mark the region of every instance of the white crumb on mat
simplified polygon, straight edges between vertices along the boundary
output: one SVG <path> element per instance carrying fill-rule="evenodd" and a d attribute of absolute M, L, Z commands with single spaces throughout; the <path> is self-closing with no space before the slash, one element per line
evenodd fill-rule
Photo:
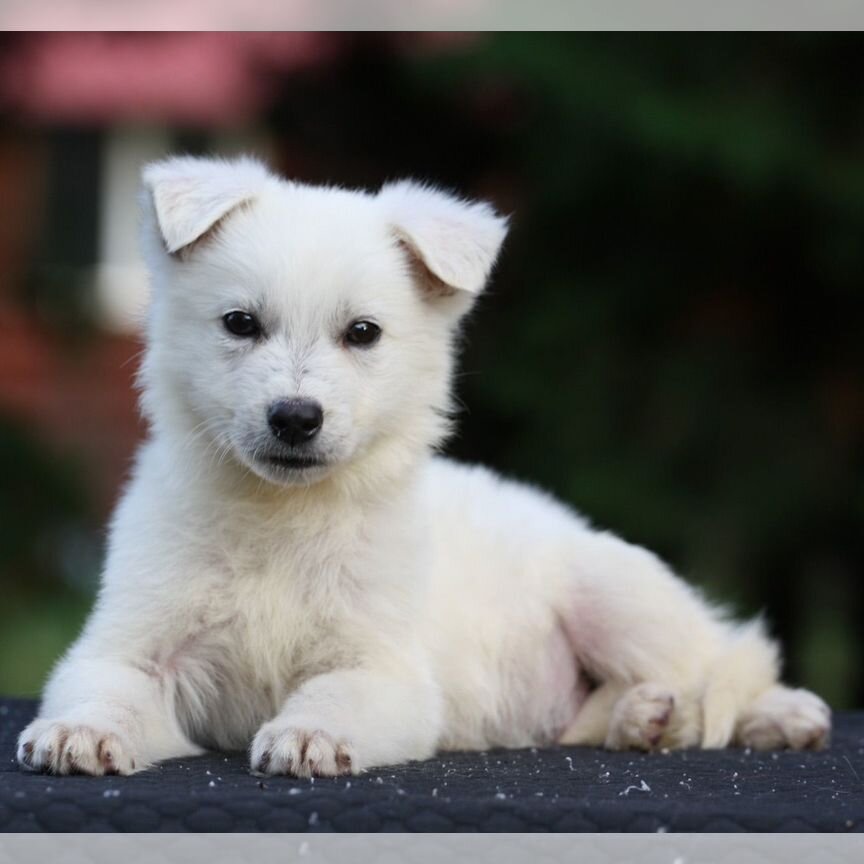
<path fill-rule="evenodd" d="M 631 791 L 646 792 L 651 792 L 651 788 L 644 779 L 642 779 L 639 786 L 631 785 L 625 788 L 626 789 L 619 793 L 619 796 L 627 796 Z"/>

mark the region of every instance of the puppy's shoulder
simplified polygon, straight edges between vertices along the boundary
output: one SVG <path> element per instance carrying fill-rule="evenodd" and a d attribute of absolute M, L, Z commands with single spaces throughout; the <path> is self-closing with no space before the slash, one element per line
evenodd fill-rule
<path fill-rule="evenodd" d="M 434 457 L 428 464 L 424 480 L 426 500 L 440 515 L 451 514 L 457 519 L 470 514 L 486 521 L 511 523 L 524 526 L 526 522 L 560 522 L 568 527 L 587 527 L 587 522 L 583 517 L 549 493 L 533 485 L 504 476 L 490 468 L 479 464 L 467 464 L 443 457 Z"/>

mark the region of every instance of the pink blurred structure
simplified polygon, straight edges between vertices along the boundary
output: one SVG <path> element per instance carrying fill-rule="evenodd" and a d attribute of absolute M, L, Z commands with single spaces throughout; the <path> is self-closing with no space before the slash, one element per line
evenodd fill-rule
<path fill-rule="evenodd" d="M 298 70 L 327 64 L 338 54 L 349 38 L 325 33 L 48 33 L 19 38 L 0 64 L 0 103 L 17 115 L 37 122 L 82 123 L 160 122 L 213 127 L 254 121 L 267 108 L 278 89 L 279 77 Z"/>
<path fill-rule="evenodd" d="M 500 9 L 500 0 L 387 0 L 253 0 L 181 0 L 152 0 L 147 4 L 131 0 L 109 0 L 101 3 L 78 0 L 3 0 L 0 10 L 0 24 L 5 30 L 26 31 L 36 30 L 165 31 L 188 31 L 275 30 L 308 31 L 349 30 L 392 31 L 400 28 L 422 30 L 486 29 L 503 26 L 526 26 L 513 20 L 520 8 Z M 545 10 L 533 3 L 532 13 L 536 15 Z M 552 26 L 567 26 L 560 20 Z"/>

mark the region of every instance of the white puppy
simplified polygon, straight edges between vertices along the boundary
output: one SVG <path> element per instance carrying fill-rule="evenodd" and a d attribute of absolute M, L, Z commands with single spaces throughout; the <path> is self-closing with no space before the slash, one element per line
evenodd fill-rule
<path fill-rule="evenodd" d="M 207 748 L 250 748 L 253 771 L 278 774 L 333 775 L 430 756 L 438 749 L 580 743 L 642 749 L 689 746 L 820 747 L 828 740 L 830 713 L 818 696 L 778 684 L 778 653 L 759 623 L 733 624 L 646 551 L 591 526 L 542 493 L 432 455 L 447 434 L 456 329 L 486 281 L 506 232 L 506 222 L 490 209 L 408 181 L 385 186 L 378 194 L 306 186 L 277 179 L 257 162 L 177 158 L 151 165 L 144 172 L 145 252 L 154 276 L 141 400 L 152 430 L 113 520 L 101 592 L 84 632 L 52 673 L 38 717 L 19 737 L 18 759 L 27 768 L 57 772 L 126 773 Z"/>

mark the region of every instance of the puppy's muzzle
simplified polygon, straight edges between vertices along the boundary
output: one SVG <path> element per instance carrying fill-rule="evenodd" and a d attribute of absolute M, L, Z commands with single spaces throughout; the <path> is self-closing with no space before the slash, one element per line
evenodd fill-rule
<path fill-rule="evenodd" d="M 296 398 L 277 402 L 271 405 L 267 414 L 268 425 L 274 437 L 288 446 L 295 447 L 308 443 L 317 435 L 323 424 L 323 411 L 320 405 L 313 400 Z"/>

